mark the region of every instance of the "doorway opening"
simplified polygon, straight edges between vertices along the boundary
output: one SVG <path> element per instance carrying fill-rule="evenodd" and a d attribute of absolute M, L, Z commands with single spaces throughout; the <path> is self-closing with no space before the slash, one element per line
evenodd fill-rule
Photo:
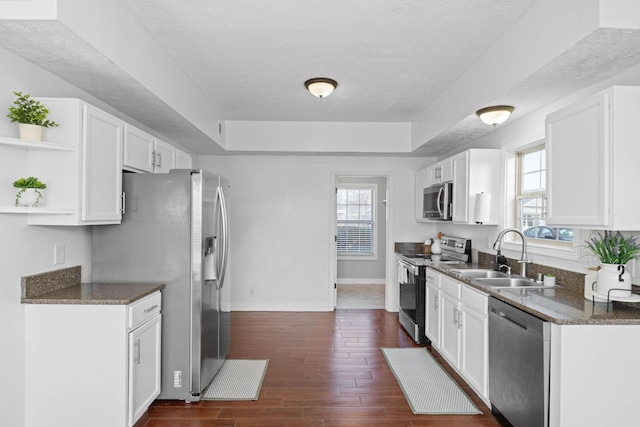
<path fill-rule="evenodd" d="M 386 254 L 388 214 L 387 209 L 388 180 L 386 176 L 357 176 L 335 175 L 336 193 L 334 216 L 335 224 L 335 308 L 365 309 L 370 308 L 385 309 L 387 258 Z"/>

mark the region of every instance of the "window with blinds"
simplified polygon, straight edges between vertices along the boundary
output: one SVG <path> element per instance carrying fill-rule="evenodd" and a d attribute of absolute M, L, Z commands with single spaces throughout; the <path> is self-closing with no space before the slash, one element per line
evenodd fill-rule
<path fill-rule="evenodd" d="M 339 256 L 368 256 L 375 255 L 375 202 L 377 189 L 375 185 L 367 185 L 349 184 L 336 188 L 337 206 L 337 250 Z"/>

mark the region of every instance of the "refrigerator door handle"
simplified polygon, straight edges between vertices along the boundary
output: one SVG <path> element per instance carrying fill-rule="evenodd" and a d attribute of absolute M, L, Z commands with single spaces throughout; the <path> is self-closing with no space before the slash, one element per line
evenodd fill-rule
<path fill-rule="evenodd" d="M 229 246 L 229 227 L 226 202 L 222 186 L 218 186 L 217 191 L 217 196 L 219 200 L 219 204 L 221 213 L 222 225 L 222 249 L 221 264 L 217 270 L 219 273 L 217 285 L 218 289 L 223 288 L 226 270 Z"/>

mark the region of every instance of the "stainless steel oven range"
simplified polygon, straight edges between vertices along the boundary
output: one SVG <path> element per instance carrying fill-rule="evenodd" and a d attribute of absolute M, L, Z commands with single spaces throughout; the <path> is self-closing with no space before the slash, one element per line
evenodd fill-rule
<path fill-rule="evenodd" d="M 446 236 L 441 239 L 442 254 L 435 255 L 411 254 L 398 254 L 399 306 L 399 320 L 402 326 L 416 343 L 428 342 L 425 333 L 425 303 L 426 281 L 426 266 L 436 263 L 443 263 L 450 264 L 471 262 L 471 240 L 462 238 Z"/>

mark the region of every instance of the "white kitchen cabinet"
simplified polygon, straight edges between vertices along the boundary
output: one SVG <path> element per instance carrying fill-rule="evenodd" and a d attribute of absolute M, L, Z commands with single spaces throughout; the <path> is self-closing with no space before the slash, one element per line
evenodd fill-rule
<path fill-rule="evenodd" d="M 500 164 L 501 155 L 498 149 L 470 149 L 453 157 L 453 212 L 452 219 L 453 223 L 476 224 L 476 198 L 478 193 L 486 193 L 491 194 L 490 212 L 489 221 L 483 224 L 499 224 L 500 220 L 500 173 L 501 169 Z"/>
<path fill-rule="evenodd" d="M 425 333 L 431 342 L 432 346 L 436 349 L 440 347 L 440 281 L 441 275 L 431 269 L 427 269 L 426 273 L 425 314 Z"/>
<path fill-rule="evenodd" d="M 172 169 L 178 168 L 183 169 L 192 169 L 192 158 L 190 154 L 178 149 L 170 144 L 155 138 L 151 135 L 132 126 L 127 124 L 125 126 L 124 145 L 123 168 L 129 171 L 136 172 L 159 173 L 167 173 Z"/>
<path fill-rule="evenodd" d="M 462 284 L 461 294 L 460 343 L 460 374 L 482 399 L 489 405 L 488 388 L 488 295 Z"/>
<path fill-rule="evenodd" d="M 176 148 L 173 146 L 161 140 L 156 139 L 155 144 L 155 162 L 154 173 L 168 173 L 172 169 L 176 169 Z"/>
<path fill-rule="evenodd" d="M 640 230 L 640 218 L 637 214 L 640 203 L 633 195 L 640 180 L 640 169 L 636 164 L 640 154 L 640 121 L 637 117 L 640 106 L 640 86 L 627 87 L 614 86 L 579 103 L 572 105 L 548 115 L 546 121 L 546 157 L 547 195 L 548 199 L 546 225 L 566 226 L 602 229 L 631 230 Z"/>
<path fill-rule="evenodd" d="M 161 347 L 161 316 L 157 315 L 137 326 L 129 334 L 129 369 L 128 392 L 128 425 L 132 426 L 146 411 L 153 401 L 161 393 Z"/>
<path fill-rule="evenodd" d="M 28 393 L 25 405 L 25 425 L 29 427 L 52 426 L 81 427 L 89 425 L 96 427 L 132 426 L 146 410 L 149 404 L 160 393 L 160 360 L 161 296 L 160 291 L 128 305 L 46 304 L 25 304 L 25 387 Z"/>
<path fill-rule="evenodd" d="M 126 123 L 124 130 L 124 142 L 123 169 L 138 172 L 145 172 L 152 173 L 154 170 L 154 153 L 155 141 L 154 137 Z"/>
<path fill-rule="evenodd" d="M 439 351 L 452 367 L 459 370 L 460 346 L 460 284 L 446 276 L 442 276 L 440 281 L 441 289 L 441 316 L 440 320 L 441 326 L 440 344 Z"/>
<path fill-rule="evenodd" d="M 0 188 L 0 212 L 21 212 L 28 213 L 27 223 L 37 225 L 86 225 L 119 223 L 121 219 L 121 194 L 122 138 L 123 122 L 104 112 L 77 99 L 47 98 L 38 98 L 48 107 L 50 119 L 60 123 L 59 127 L 45 129 L 46 142 L 38 143 L 8 138 L 0 139 L 3 166 L 0 173 L 2 179 L 11 182 L 21 177 L 35 176 L 47 185 L 40 208 L 13 208 L 15 193 L 12 188 Z"/>
<path fill-rule="evenodd" d="M 636 355 L 640 353 L 640 325 L 562 325 L 551 323 L 549 427 L 578 426 L 638 426 L 638 415 L 635 410 L 638 404 L 637 384 L 640 380 L 640 371 L 634 365 Z"/>
<path fill-rule="evenodd" d="M 193 166 L 192 157 L 190 154 L 178 149 L 176 151 L 176 168 L 179 169 L 192 169 Z"/>
<path fill-rule="evenodd" d="M 88 104 L 83 104 L 82 168 L 81 191 L 81 223 L 120 223 L 122 216 L 122 155 L 124 122 Z"/>
<path fill-rule="evenodd" d="M 461 376 L 485 403 L 489 405 L 488 384 L 488 295 L 454 279 L 428 268 L 427 272 L 426 299 L 426 325 L 425 332 L 428 338 L 432 340 L 432 345 L 443 357 Z M 432 318 L 437 312 L 439 316 L 436 321 Z"/>
<path fill-rule="evenodd" d="M 451 181 L 453 178 L 453 169 L 452 158 L 448 158 L 428 167 L 427 168 L 427 185 L 429 186 Z"/>

